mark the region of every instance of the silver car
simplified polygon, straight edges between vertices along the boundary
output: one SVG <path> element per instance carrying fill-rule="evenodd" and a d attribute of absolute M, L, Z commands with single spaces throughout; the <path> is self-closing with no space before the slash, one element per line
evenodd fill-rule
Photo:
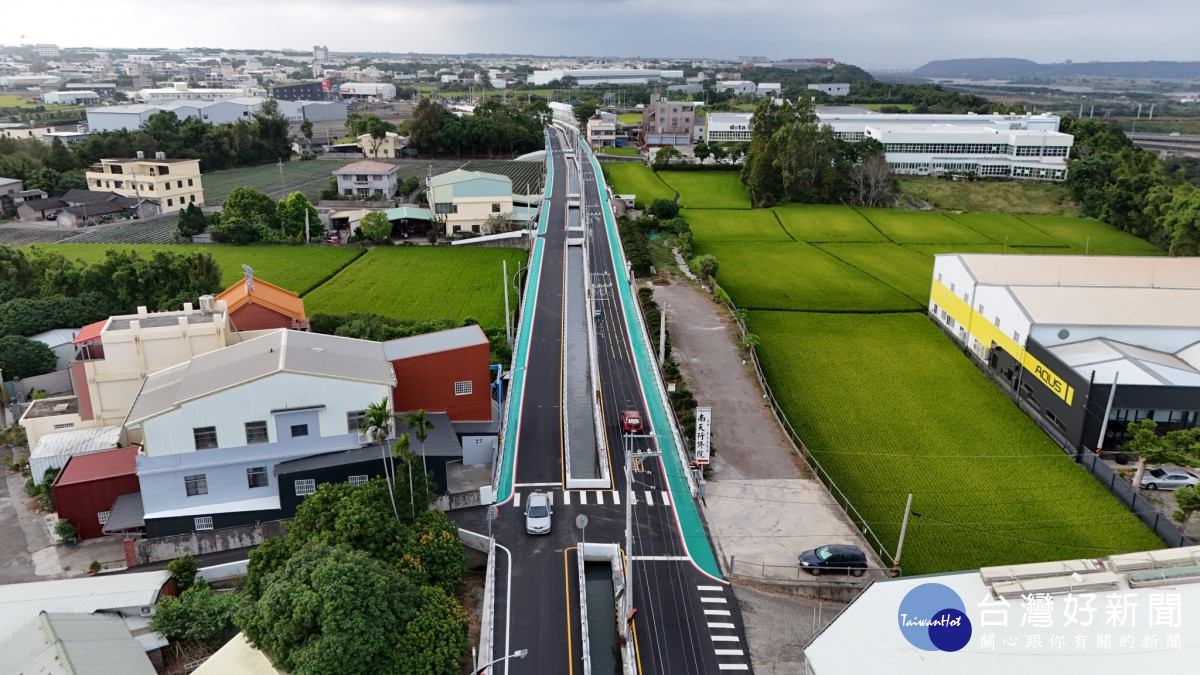
<path fill-rule="evenodd" d="M 1194 486 L 1200 483 L 1200 478 L 1190 472 L 1179 469 L 1166 469 L 1157 467 L 1145 471 L 1141 483 L 1141 488 L 1153 490 L 1161 489 L 1172 490 L 1187 486 Z"/>
<path fill-rule="evenodd" d="M 527 534 L 548 534 L 551 529 L 551 518 L 552 510 L 548 493 L 535 492 L 530 494 L 527 500 L 525 512 Z"/>

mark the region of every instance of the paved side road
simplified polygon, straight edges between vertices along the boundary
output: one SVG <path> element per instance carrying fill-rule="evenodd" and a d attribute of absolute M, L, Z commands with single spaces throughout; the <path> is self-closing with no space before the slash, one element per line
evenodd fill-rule
<path fill-rule="evenodd" d="M 803 647 L 844 608 L 845 604 L 769 593 L 736 583 L 731 587 L 740 605 L 748 639 L 752 648 L 752 665 L 756 675 L 802 675 L 804 671 Z"/>
<path fill-rule="evenodd" d="M 0 480 L 0 584 L 18 583 L 36 580 L 32 558 L 26 546 L 26 538 L 10 490 L 11 476 L 20 476 L 4 469 L 5 480 Z M 22 500 L 26 498 L 23 487 L 16 497 Z"/>

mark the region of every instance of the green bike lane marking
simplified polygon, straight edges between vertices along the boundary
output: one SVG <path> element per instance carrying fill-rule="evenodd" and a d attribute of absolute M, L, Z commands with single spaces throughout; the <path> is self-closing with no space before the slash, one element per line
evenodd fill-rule
<path fill-rule="evenodd" d="M 718 579 L 722 577 L 687 483 L 680 457 L 673 434 L 658 435 L 661 456 L 667 468 L 667 478 L 684 545 L 694 565 L 702 571 Z M 648 336 L 642 324 L 641 315 L 633 307 L 634 300 L 629 283 L 615 283 L 627 319 L 635 361 L 635 366 L 654 429 L 671 429 L 656 378 L 652 374 L 656 367 L 652 360 Z M 593 154 L 587 153 L 593 168 L 605 223 L 605 228 L 615 266 L 614 275 L 627 276 L 627 267 L 610 204 L 606 198 L 607 190 L 599 163 Z"/>
<path fill-rule="evenodd" d="M 548 225 L 548 215 L 553 186 L 553 153 L 547 136 L 546 141 L 548 170 L 543 202 L 539 220 L 538 237 L 535 242 L 533 255 L 529 267 L 525 292 L 521 305 L 521 315 L 514 369 L 510 386 L 509 403 L 501 454 L 501 469 L 496 502 L 501 503 L 508 501 L 513 496 L 516 459 L 516 443 L 524 392 L 525 376 L 539 285 L 544 245 L 544 240 L 539 236 L 546 233 Z"/>

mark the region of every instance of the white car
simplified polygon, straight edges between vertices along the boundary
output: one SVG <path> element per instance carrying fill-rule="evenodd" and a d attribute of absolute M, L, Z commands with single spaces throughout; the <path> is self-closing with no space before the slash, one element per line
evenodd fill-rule
<path fill-rule="evenodd" d="M 1172 490 L 1182 487 L 1200 485 L 1200 478 L 1190 472 L 1179 469 L 1166 469 L 1158 467 L 1145 471 L 1140 486 L 1145 489 L 1155 490 L 1160 489 Z"/>
<path fill-rule="evenodd" d="M 535 492 L 530 494 L 527 500 L 525 512 L 527 534 L 548 534 L 551 529 L 551 518 L 552 510 L 548 494 L 540 492 Z"/>

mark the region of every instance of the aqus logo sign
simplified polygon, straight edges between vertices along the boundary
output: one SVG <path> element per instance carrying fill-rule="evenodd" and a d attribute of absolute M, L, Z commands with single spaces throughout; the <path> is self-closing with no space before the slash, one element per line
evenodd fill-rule
<path fill-rule="evenodd" d="M 926 583 L 913 588 L 903 597 L 898 610 L 898 625 L 902 634 L 909 643 L 921 650 L 953 652 L 959 651 L 969 643 L 972 632 L 971 623 L 965 612 L 965 605 L 957 593 L 945 585 L 936 583 Z"/>
<path fill-rule="evenodd" d="M 1051 371 L 1038 363 L 1034 368 L 1034 374 L 1056 395 L 1069 404 L 1072 404 L 1073 393 L 1073 389 Z"/>

